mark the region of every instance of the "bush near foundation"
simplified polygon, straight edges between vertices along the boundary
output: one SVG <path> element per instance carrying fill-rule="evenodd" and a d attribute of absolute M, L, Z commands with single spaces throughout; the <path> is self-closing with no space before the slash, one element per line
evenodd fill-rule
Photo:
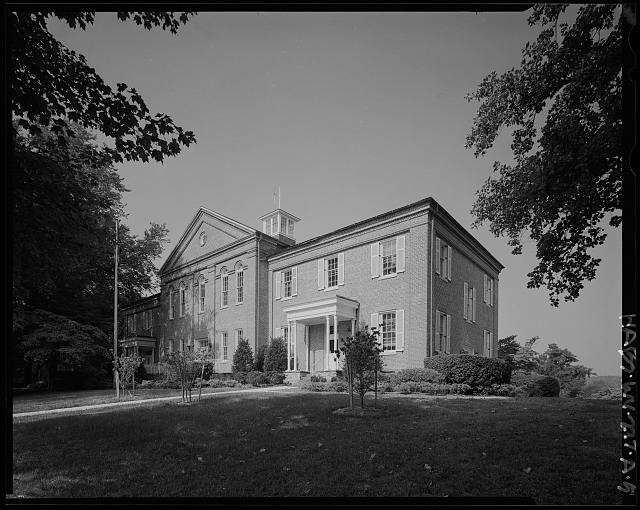
<path fill-rule="evenodd" d="M 255 386 L 259 386 L 269 384 L 267 376 L 262 372 L 257 371 L 254 371 L 247 373 L 246 378 L 248 384 Z"/>
<path fill-rule="evenodd" d="M 530 392 L 530 396 L 535 397 L 558 397 L 560 394 L 560 384 L 559 380 L 553 377 L 548 376 L 544 376 L 536 381 L 535 382 Z"/>
<path fill-rule="evenodd" d="M 441 355 L 425 358 L 424 363 L 425 368 L 433 369 L 442 374 L 444 378 L 444 382 L 448 384 L 467 384 L 475 388 L 490 386 L 494 384 L 509 384 L 511 376 L 511 366 L 504 361 L 496 358 L 488 358 L 474 355 L 460 354 L 452 354 L 448 355 Z"/>
<path fill-rule="evenodd" d="M 423 382 L 404 382 L 396 385 L 394 390 L 404 394 L 415 393 L 423 393 L 431 395 L 462 394 L 467 395 L 473 393 L 473 389 L 470 385 L 462 383 L 446 384 Z"/>
<path fill-rule="evenodd" d="M 275 385 L 280 385 L 284 383 L 285 378 L 285 374 L 282 372 L 271 371 L 269 372 L 264 372 L 265 376 L 267 380 L 268 384 Z"/>
<path fill-rule="evenodd" d="M 429 368 L 412 368 L 408 369 L 403 369 L 389 375 L 385 374 L 386 380 L 393 384 L 399 384 L 405 382 L 417 382 L 440 383 L 444 382 L 444 376 L 436 370 Z"/>
<path fill-rule="evenodd" d="M 267 372 L 273 371 L 278 372 L 283 372 L 287 370 L 287 347 L 284 341 L 280 336 L 275 338 L 272 338 L 267 350 L 264 363 L 264 371 Z"/>

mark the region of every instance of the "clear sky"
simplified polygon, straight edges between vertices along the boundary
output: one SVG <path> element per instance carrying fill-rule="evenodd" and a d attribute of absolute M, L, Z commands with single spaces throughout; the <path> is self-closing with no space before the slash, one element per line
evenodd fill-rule
<path fill-rule="evenodd" d="M 480 160 L 463 147 L 478 105 L 464 99 L 490 71 L 500 72 L 519 65 L 524 44 L 538 33 L 527 25 L 525 13 L 200 13 L 175 36 L 161 30 L 146 31 L 132 22 L 120 23 L 114 13 L 100 13 L 85 33 L 52 20 L 49 27 L 57 38 L 82 54 L 109 84 L 124 82 L 139 91 L 152 111 L 169 114 L 177 124 L 194 132 L 199 142 L 163 164 L 124 164 L 118 168 L 130 193 L 126 195 L 129 226 L 140 235 L 151 221 L 168 224 L 171 240 L 157 266 L 162 264 L 201 204 L 260 230 L 258 217 L 273 209 L 273 187 L 281 186 L 282 207 L 302 219 L 295 228 L 298 242 L 432 195 L 506 267 L 500 275 L 499 338 L 516 333 L 520 341 L 540 335 L 536 349 L 542 352 L 551 341 L 574 352 L 583 363 L 602 375 L 620 373 L 621 231 L 612 230 L 605 244 L 593 252 L 603 260 L 594 281 L 587 282 L 578 301 L 551 308 L 545 289 L 526 289 L 527 274 L 535 265 L 535 245 L 526 243 L 523 255 L 512 255 L 505 239 L 493 238 L 486 225 L 472 231 L 470 211 L 477 191 L 490 175 L 493 161 L 510 162 L 509 137 L 503 134 L 493 151 Z"/>

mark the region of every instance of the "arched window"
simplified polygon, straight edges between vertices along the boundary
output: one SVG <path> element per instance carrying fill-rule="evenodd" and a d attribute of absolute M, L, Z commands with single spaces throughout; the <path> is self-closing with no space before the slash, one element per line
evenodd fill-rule
<path fill-rule="evenodd" d="M 236 281 L 236 304 L 240 304 L 243 303 L 244 293 L 244 269 L 241 261 L 238 261 L 235 267 Z"/>
<path fill-rule="evenodd" d="M 198 292 L 199 300 L 198 298 L 199 306 L 199 313 L 203 313 L 205 310 L 205 280 L 204 275 L 200 275 L 199 279 L 198 280 Z"/>
<path fill-rule="evenodd" d="M 220 272 L 221 276 L 221 307 L 224 307 L 228 306 L 229 280 L 227 269 L 223 267 Z"/>
<path fill-rule="evenodd" d="M 174 291 L 173 287 L 169 287 L 169 320 L 174 319 L 175 315 L 175 306 Z"/>
<path fill-rule="evenodd" d="M 179 296 L 180 302 L 180 317 L 183 317 L 185 313 L 186 309 L 186 287 L 184 283 L 181 283 L 180 286 Z"/>

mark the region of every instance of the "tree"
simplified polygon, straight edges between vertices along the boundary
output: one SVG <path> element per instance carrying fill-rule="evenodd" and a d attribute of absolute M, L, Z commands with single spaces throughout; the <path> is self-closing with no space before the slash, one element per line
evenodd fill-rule
<path fill-rule="evenodd" d="M 93 136 L 79 126 L 73 125 L 77 135 L 63 144 L 57 143 L 57 138 L 44 126 L 39 134 L 30 135 L 17 128 L 11 169 L 13 189 L 13 301 L 15 305 L 40 308 L 111 331 L 112 325 L 115 218 L 123 216 L 122 194 L 126 191 L 115 169 L 102 158 Z M 119 257 L 119 296 L 122 303 L 131 302 L 154 288 L 156 271 L 154 260 L 161 254 L 168 232 L 165 226 L 152 223 L 141 239 L 133 236 L 126 225 L 121 222 L 118 233 Z"/>
<path fill-rule="evenodd" d="M 109 373 L 107 369 L 111 356 L 109 349 L 111 340 L 103 331 L 93 326 L 82 324 L 59 315 L 44 310 L 21 307 L 13 307 L 13 334 L 15 355 L 33 366 L 39 373 L 38 379 L 46 380 L 48 391 L 54 391 L 56 376 L 59 368 L 75 371 L 81 382 L 93 381 L 98 382 L 108 379 Z"/>
<path fill-rule="evenodd" d="M 255 361 L 255 370 L 260 371 L 264 371 L 264 365 L 266 353 L 268 349 L 268 344 L 260 344 L 256 352 Z"/>
<path fill-rule="evenodd" d="M 244 339 L 240 339 L 233 357 L 232 372 L 251 372 L 254 368 L 253 353 L 248 341 Z"/>
<path fill-rule="evenodd" d="M 192 402 L 192 390 L 196 380 L 200 376 L 199 389 L 199 394 L 198 401 L 201 397 L 202 378 L 206 365 L 212 362 L 213 358 L 211 352 L 207 349 L 204 348 L 196 350 L 188 350 L 181 352 L 168 353 L 164 358 L 162 362 L 167 369 L 172 372 L 180 382 L 182 393 L 182 402 Z"/>
<path fill-rule="evenodd" d="M 515 339 L 518 335 L 512 335 L 498 340 L 498 358 L 506 360 L 507 362 L 511 362 L 514 356 L 518 351 L 520 345 Z"/>
<path fill-rule="evenodd" d="M 540 337 L 535 336 L 526 341 L 524 345 L 519 345 L 517 352 L 514 355 L 511 361 L 512 369 L 514 371 L 518 370 L 528 372 L 534 371 L 537 372 L 540 366 L 539 353 L 534 350 L 532 346 Z"/>
<path fill-rule="evenodd" d="M 380 355 L 382 351 L 379 345 L 378 337 L 380 333 L 376 326 L 370 329 L 366 327 L 357 331 L 353 337 L 347 337 L 343 346 L 338 349 L 338 357 L 343 357 L 343 364 L 349 389 L 351 410 L 353 407 L 353 392 L 357 392 L 360 397 L 360 406 L 364 409 L 364 397 L 367 392 L 374 389 L 377 403 L 377 389 L 378 373 L 382 368 L 382 359 Z"/>
<path fill-rule="evenodd" d="M 549 343 L 547 350 L 540 357 L 540 366 L 538 372 L 555 378 L 560 380 L 561 394 L 565 396 L 573 397 L 577 396 L 586 382 L 587 377 L 593 374 L 592 369 L 581 365 L 573 365 L 578 361 L 578 357 L 567 349 L 560 348 L 556 343 Z"/>
<path fill-rule="evenodd" d="M 528 21 L 530 26 L 541 25 L 541 31 L 536 41 L 525 45 L 520 68 L 510 70 L 500 75 L 494 72 L 485 77 L 475 92 L 467 95 L 469 101 L 476 100 L 481 102 L 465 147 L 473 149 L 476 157 L 486 154 L 504 127 L 513 129 L 512 149 L 515 164 L 494 163 L 495 176 L 489 178 L 478 192 L 472 211 L 476 218 L 474 228 L 487 221 L 494 236 L 507 236 L 514 255 L 522 252 L 522 237 L 526 232 L 536 244 L 538 264 L 529 274 L 528 288 L 547 287 L 551 304 L 557 306 L 562 295 L 567 302 L 577 299 L 585 281 L 594 279 L 600 259 L 593 258 L 589 251 L 604 242 L 606 235 L 602 223 L 608 217 L 610 227 L 621 225 L 622 137 L 622 96 L 621 91 L 623 15 L 618 16 L 619 6 L 590 4 L 579 7 L 574 23 L 560 22 L 560 17 L 567 9 L 567 4 L 540 4 L 534 6 Z M 541 118 L 545 121 L 542 127 L 537 127 Z"/>
<path fill-rule="evenodd" d="M 113 362 L 118 373 L 118 380 L 122 390 L 122 394 L 124 397 L 124 392 L 130 382 L 132 392 L 128 392 L 132 397 L 135 393 L 135 373 L 142 364 L 143 360 L 142 357 L 132 355 L 132 356 L 123 355 L 120 356 Z"/>
<path fill-rule="evenodd" d="M 283 372 L 287 370 L 287 347 L 282 337 L 275 337 L 277 338 L 272 338 L 265 356 L 264 367 L 264 372 Z"/>
<path fill-rule="evenodd" d="M 183 146 L 188 146 L 196 141 L 193 133 L 175 125 L 167 114 L 150 112 L 139 92 L 123 83 L 118 83 L 115 92 L 88 64 L 84 56 L 68 49 L 53 37 L 46 27 L 47 19 L 55 17 L 65 22 L 73 29 L 86 30 L 88 25 L 93 24 L 96 13 L 71 11 L 59 12 L 9 12 L 10 63 L 9 68 L 11 110 L 19 126 L 36 135 L 44 125 L 59 137 L 59 143 L 63 144 L 76 133 L 69 120 L 87 129 L 99 131 L 114 141 L 114 147 L 104 147 L 101 152 L 106 159 L 116 162 L 141 160 L 146 162 L 151 159 L 162 162 L 165 157 L 177 155 Z M 122 21 L 131 20 L 149 30 L 156 26 L 176 34 L 181 24 L 185 24 L 193 12 L 184 12 L 178 16 L 165 12 L 117 12 L 117 18 Z"/>

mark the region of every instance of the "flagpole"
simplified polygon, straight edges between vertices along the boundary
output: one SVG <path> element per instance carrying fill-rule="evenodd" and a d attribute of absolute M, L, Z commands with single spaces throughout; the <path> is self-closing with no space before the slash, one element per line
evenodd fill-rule
<path fill-rule="evenodd" d="M 114 331 L 113 335 L 114 345 L 114 383 L 116 387 L 116 395 L 118 399 L 120 395 L 119 386 L 119 380 L 117 368 L 118 350 L 118 283 L 118 232 L 119 220 L 116 218 L 116 228 L 115 257 L 115 273 L 114 296 Z"/>

